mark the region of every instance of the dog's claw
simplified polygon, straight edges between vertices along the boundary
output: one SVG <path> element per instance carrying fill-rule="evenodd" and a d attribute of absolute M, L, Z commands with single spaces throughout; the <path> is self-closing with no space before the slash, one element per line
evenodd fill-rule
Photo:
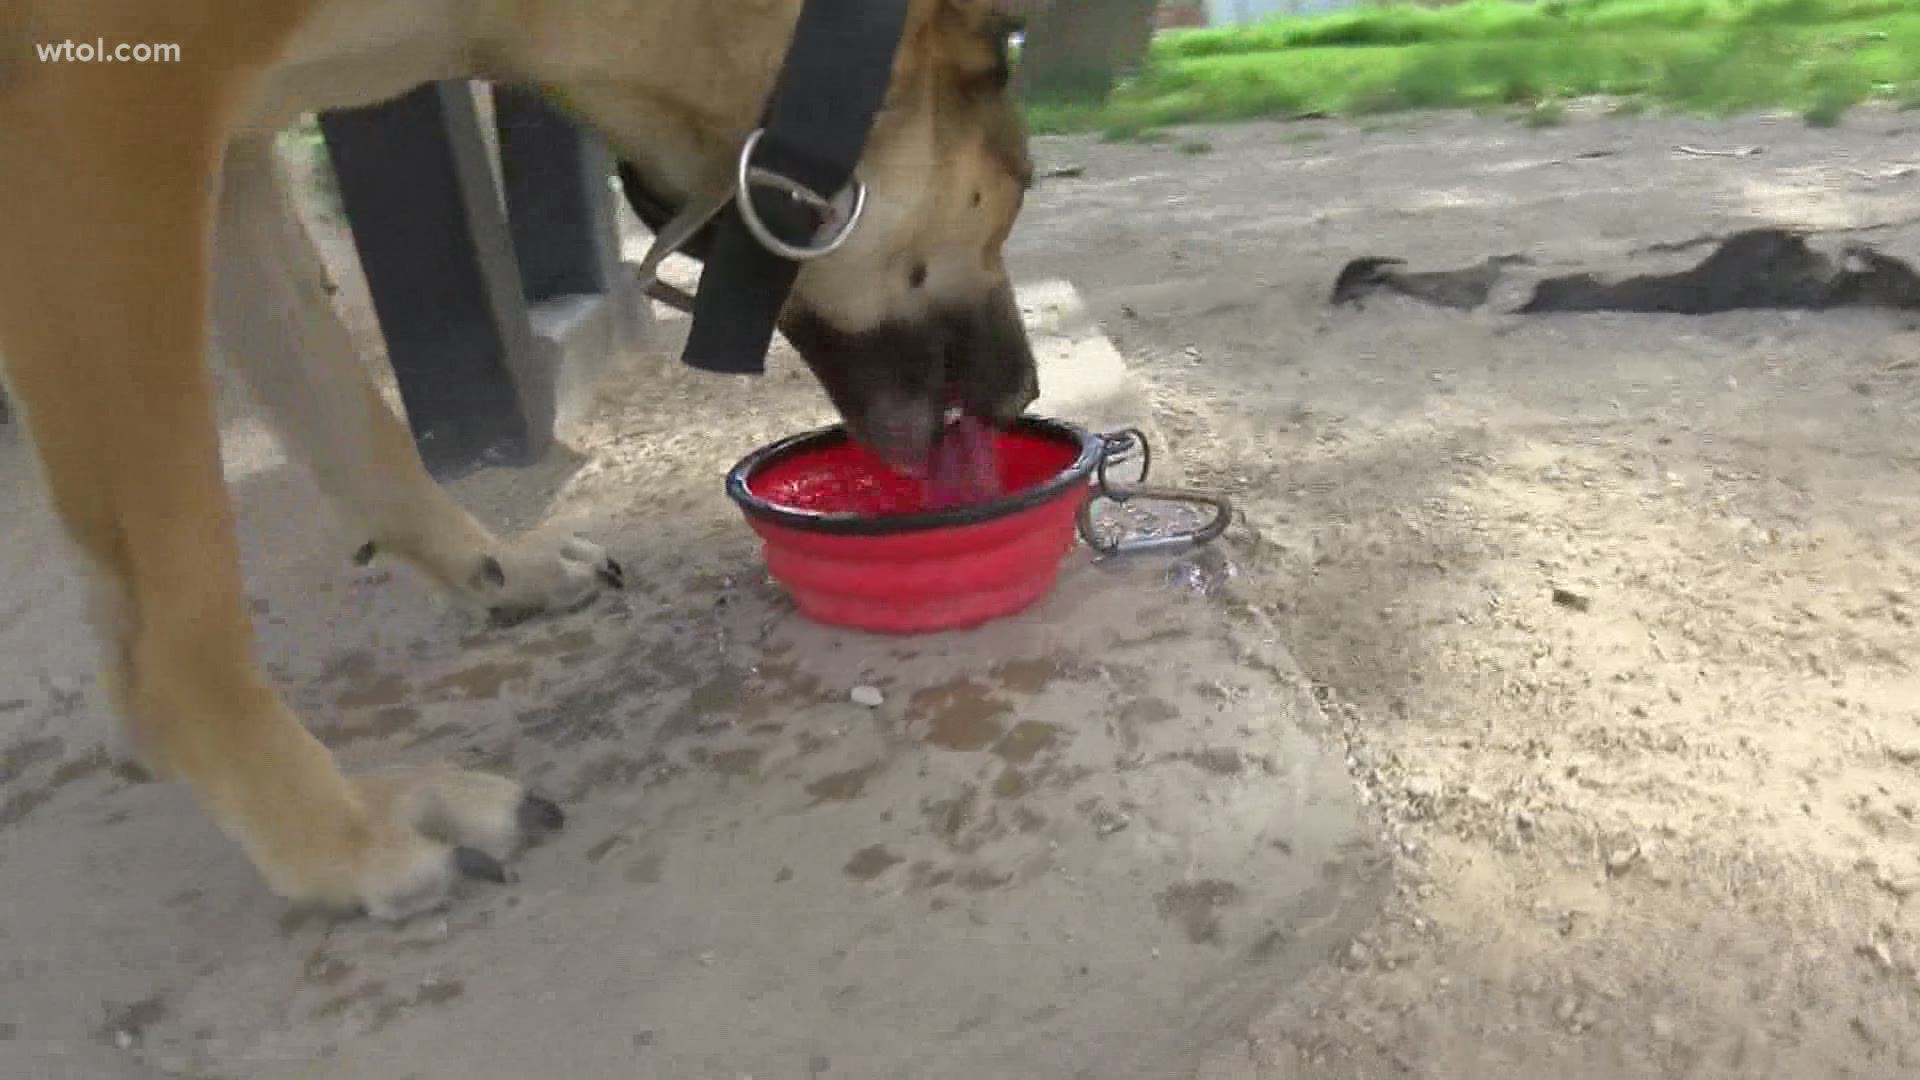
<path fill-rule="evenodd" d="M 484 582 L 496 588 L 504 588 L 507 582 L 506 574 L 499 560 L 492 556 L 488 556 L 483 559 L 476 578 L 476 583 Z"/>
<path fill-rule="evenodd" d="M 507 884 L 511 879 L 505 865 L 498 859 L 475 848 L 462 846 L 454 849 L 453 856 L 455 868 L 462 877 L 499 884 Z"/>
<path fill-rule="evenodd" d="M 527 794 L 517 808 L 516 816 L 521 832 L 530 838 L 543 834 L 560 831 L 565 826 L 566 814 L 556 802 L 537 795 Z"/>
<path fill-rule="evenodd" d="M 624 589 L 626 580 L 623 567 L 615 560 L 609 557 L 597 568 L 596 573 L 600 580 L 616 591 Z"/>

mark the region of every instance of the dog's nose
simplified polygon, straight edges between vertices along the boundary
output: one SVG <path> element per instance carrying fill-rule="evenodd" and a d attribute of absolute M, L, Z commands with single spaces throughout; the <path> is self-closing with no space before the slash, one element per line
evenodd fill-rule
<path fill-rule="evenodd" d="M 889 465 L 910 468 L 923 466 L 929 460 L 941 418 L 940 411 L 931 399 L 913 400 L 893 395 L 887 395 L 876 399 L 860 416 L 848 424 L 855 438 Z"/>

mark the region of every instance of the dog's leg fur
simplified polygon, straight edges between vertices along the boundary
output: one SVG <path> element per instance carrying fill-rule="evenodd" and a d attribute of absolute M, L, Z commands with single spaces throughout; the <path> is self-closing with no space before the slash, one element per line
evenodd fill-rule
<path fill-rule="evenodd" d="M 545 610 L 570 608 L 591 599 L 602 587 L 622 585 L 620 568 L 598 546 L 577 537 L 536 533 L 513 544 L 503 543 L 448 496 L 426 471 L 409 431 L 379 394 L 328 296 L 324 266 L 293 206 L 283 164 L 266 136 L 237 140 L 227 151 L 216 235 L 213 309 L 217 349 L 248 384 L 296 461 L 308 468 L 339 516 L 369 542 L 372 552 L 404 558 L 464 605 L 509 620 Z"/>
<path fill-rule="evenodd" d="M 158 773 L 187 781 L 214 820 L 241 844 L 276 893 L 398 917 L 437 905 L 461 871 L 494 875 L 525 826 L 551 824 L 551 804 L 524 801 L 518 785 L 502 778 L 442 770 L 351 781 L 271 689 L 255 658 L 206 362 L 210 229 L 226 121 L 253 70 L 268 60 L 295 11 L 263 5 L 247 18 L 219 27 L 220 45 L 179 66 L 101 66 L 36 69 L 32 94 L 0 93 L 0 237 L 0 348 L 57 513 L 96 579 L 95 609 L 104 638 L 104 681 L 141 756 Z"/>

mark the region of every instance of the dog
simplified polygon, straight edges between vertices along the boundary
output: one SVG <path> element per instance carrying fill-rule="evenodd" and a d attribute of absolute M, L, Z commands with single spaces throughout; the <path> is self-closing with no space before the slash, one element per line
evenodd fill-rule
<path fill-rule="evenodd" d="M 335 511 L 382 553 L 406 561 L 456 600 L 481 609 L 569 609 L 622 577 L 603 549 L 583 540 L 501 540 L 454 503 L 426 473 L 406 426 L 381 399 L 327 299 L 325 272 L 295 214 L 271 137 L 301 114 L 383 102 L 432 79 L 473 78 L 541 87 L 624 159 L 658 198 L 687 200 L 726 177 L 761 112 L 801 13 L 799 0 L 0 0 L 0 367 L 57 514 L 87 576 L 103 686 L 139 763 L 156 776 L 183 782 L 279 897 L 397 920 L 444 906 L 461 876 L 505 880 L 504 862 L 565 815 L 509 778 L 439 766 L 347 776 L 275 691 L 256 658 L 216 425 L 208 351 L 226 356 Z M 1003 423 L 1030 405 L 1039 388 L 1001 253 L 1033 177 L 1024 130 L 1009 92 L 1003 0 L 900 0 L 909 6 L 884 100 L 859 161 L 866 211 L 843 247 L 802 265 L 778 321 L 856 437 L 893 459 L 923 458 L 950 403 Z M 81 63 L 46 59 L 46 46 L 73 41 L 177 46 L 170 62 Z"/>

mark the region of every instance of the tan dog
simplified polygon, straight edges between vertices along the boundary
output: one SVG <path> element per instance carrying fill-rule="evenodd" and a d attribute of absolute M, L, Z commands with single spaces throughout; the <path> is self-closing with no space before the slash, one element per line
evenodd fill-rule
<path fill-rule="evenodd" d="M 441 768 L 350 779 L 271 687 L 255 659 L 205 355 L 216 344 L 231 358 L 340 514 L 455 595 L 484 608 L 572 605 L 617 572 L 599 549 L 584 543 L 503 543 L 451 501 L 424 472 L 406 426 L 381 402 L 326 299 L 323 270 L 290 206 L 269 138 L 303 112 L 377 102 L 432 78 L 473 77 L 542 84 L 638 167 L 656 194 L 684 199 L 725 176 L 778 71 L 801 0 L 0 0 L 0 355 L 59 515 L 92 575 L 105 683 L 146 766 L 187 783 L 279 895 L 397 918 L 440 905 L 461 871 L 492 877 L 532 832 L 558 824 L 558 810 L 508 779 Z M 1000 254 L 1031 174 L 987 0 L 914 0 L 888 100 L 860 168 L 871 195 L 865 218 L 844 248 L 803 268 L 782 322 L 856 433 L 893 453 L 912 454 L 930 438 L 946 393 L 1001 419 L 1023 410 L 1037 390 Z M 178 46 L 178 60 L 160 63 L 47 62 L 36 48 L 66 42 Z"/>

